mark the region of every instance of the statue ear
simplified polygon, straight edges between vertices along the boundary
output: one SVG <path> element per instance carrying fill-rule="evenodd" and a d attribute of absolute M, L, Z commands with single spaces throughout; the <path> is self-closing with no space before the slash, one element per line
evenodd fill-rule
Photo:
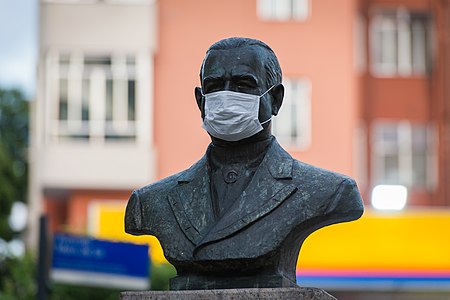
<path fill-rule="evenodd" d="M 197 105 L 201 112 L 202 118 L 204 118 L 204 103 L 203 98 L 202 91 L 200 87 L 195 87 L 194 93 L 195 95 Z"/>
<path fill-rule="evenodd" d="M 282 104 L 284 95 L 284 86 L 280 83 L 273 87 L 271 91 L 270 92 L 272 96 L 272 113 L 275 117 L 277 115 Z"/>

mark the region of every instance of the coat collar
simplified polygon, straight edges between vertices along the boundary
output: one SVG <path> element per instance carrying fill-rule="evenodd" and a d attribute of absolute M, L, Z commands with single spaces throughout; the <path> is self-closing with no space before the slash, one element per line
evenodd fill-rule
<path fill-rule="evenodd" d="M 292 179 L 292 173 L 293 159 L 279 144 L 275 138 L 274 138 L 261 165 L 265 162 L 270 173 L 273 178 L 278 179 Z M 179 184 L 183 184 L 192 182 L 200 176 L 204 175 L 205 169 L 208 169 L 207 154 L 209 150 L 210 145 L 206 153 L 199 161 L 186 171 L 181 173 L 177 180 Z"/>
<path fill-rule="evenodd" d="M 210 189 L 207 155 L 203 156 L 201 160 L 184 172 L 178 178 L 178 185 L 170 195 L 168 199 L 176 219 L 187 238 L 197 247 L 223 239 L 255 222 L 276 208 L 287 198 L 296 191 L 297 187 L 291 184 L 292 175 L 293 159 L 274 139 L 261 163 L 248 186 L 227 212 L 218 221 L 214 221 Z"/>

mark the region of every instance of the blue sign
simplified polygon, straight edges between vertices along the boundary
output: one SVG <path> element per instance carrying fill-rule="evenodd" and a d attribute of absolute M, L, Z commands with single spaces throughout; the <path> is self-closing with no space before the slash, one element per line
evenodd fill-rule
<path fill-rule="evenodd" d="M 82 285 L 137 289 L 149 289 L 149 249 L 148 245 L 140 245 L 128 243 L 93 239 L 88 237 L 58 234 L 54 236 L 51 277 L 54 281 Z"/>

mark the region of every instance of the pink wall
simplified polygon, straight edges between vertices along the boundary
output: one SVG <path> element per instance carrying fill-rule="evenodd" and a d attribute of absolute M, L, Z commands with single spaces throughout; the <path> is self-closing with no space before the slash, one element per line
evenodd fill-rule
<path fill-rule="evenodd" d="M 196 0 L 187 1 L 169 0 L 160 0 L 159 4 L 158 37 L 159 42 L 155 60 L 155 144 L 157 148 L 157 177 L 162 178 L 188 167 L 202 156 L 209 141 L 209 137 L 201 127 L 201 120 L 194 96 L 194 87 L 199 85 L 199 69 L 206 50 L 212 43 L 222 38 L 234 36 L 243 36 L 261 39 L 272 47 L 280 61 L 284 74 L 291 77 L 308 77 L 312 83 L 312 117 L 313 127 L 311 148 L 301 153 L 290 151 L 299 159 L 322 167 L 349 174 L 352 174 L 352 139 L 357 120 L 356 77 L 352 63 L 352 35 L 356 0 L 333 1 L 329 0 L 313 0 L 311 18 L 304 22 L 268 22 L 259 20 L 256 11 L 256 1 L 224 0 L 218 1 Z"/>

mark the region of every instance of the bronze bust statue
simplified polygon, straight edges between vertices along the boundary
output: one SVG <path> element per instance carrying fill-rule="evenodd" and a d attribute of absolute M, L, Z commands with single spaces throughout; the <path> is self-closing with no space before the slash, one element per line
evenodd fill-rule
<path fill-rule="evenodd" d="M 354 180 L 346 176 L 312 166 L 294 159 L 279 145 L 271 132 L 271 117 L 277 114 L 282 104 L 284 92 L 281 71 L 277 58 L 269 46 L 260 41 L 246 38 L 229 38 L 217 42 L 208 49 L 200 71 L 201 87 L 195 87 L 195 96 L 203 121 L 203 126 L 211 137 L 212 141 L 203 157 L 187 170 L 143 187 L 133 192 L 127 206 L 125 220 L 125 232 L 136 235 L 148 234 L 156 236 L 160 241 L 166 257 L 176 268 L 177 276 L 170 281 L 171 290 L 296 286 L 295 268 L 301 245 L 308 235 L 320 228 L 331 224 L 358 219 L 364 213 L 360 195 Z"/>

